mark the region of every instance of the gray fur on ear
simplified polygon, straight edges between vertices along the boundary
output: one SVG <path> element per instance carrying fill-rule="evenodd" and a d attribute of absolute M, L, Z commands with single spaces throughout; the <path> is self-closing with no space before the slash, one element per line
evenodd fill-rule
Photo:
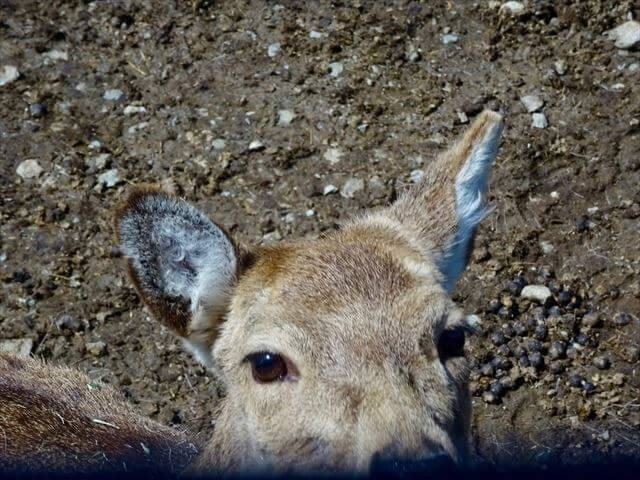
<path fill-rule="evenodd" d="M 160 191 L 144 189 L 133 192 L 124 206 L 119 211 L 117 217 L 117 230 L 122 252 L 127 259 L 132 280 L 143 300 L 149 307 L 155 316 L 182 337 L 187 345 L 205 365 L 210 366 L 210 347 L 217 334 L 217 329 L 226 311 L 231 293 L 236 281 L 237 259 L 236 246 L 224 230 L 195 208 L 183 201 Z"/>

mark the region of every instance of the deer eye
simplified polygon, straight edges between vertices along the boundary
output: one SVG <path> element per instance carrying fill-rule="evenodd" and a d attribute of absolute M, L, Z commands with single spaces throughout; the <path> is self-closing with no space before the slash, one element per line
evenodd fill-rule
<path fill-rule="evenodd" d="M 464 356 L 465 336 L 464 328 L 461 327 L 455 328 L 444 330 L 441 335 L 438 342 L 438 350 L 440 358 L 444 360 L 451 358 Z"/>
<path fill-rule="evenodd" d="M 246 357 L 246 360 L 250 363 L 254 380 L 259 383 L 269 383 L 277 381 L 281 381 L 287 378 L 288 372 L 287 362 L 285 360 L 281 355 L 270 352 L 259 352 L 251 354 Z"/>

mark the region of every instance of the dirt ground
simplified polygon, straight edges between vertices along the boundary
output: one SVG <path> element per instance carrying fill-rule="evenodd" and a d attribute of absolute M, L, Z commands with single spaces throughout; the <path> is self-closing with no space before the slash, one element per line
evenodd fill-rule
<path fill-rule="evenodd" d="M 201 207 L 246 243 L 317 236 L 364 208 L 385 204 L 420 175 L 419 171 L 485 107 L 502 110 L 508 122 L 490 193 L 495 208 L 479 232 L 471 264 L 454 297 L 480 324 L 481 333 L 470 340 L 476 452 L 488 461 L 546 463 L 640 454 L 640 240 L 640 51 L 618 49 L 604 32 L 640 15 L 639 1 L 590 0 L 528 1 L 518 13 L 489 1 L 337 1 L 303 2 L 162 0 L 60 1 L 1 0 L 0 5 L 0 68 L 8 81 L 0 87 L 0 342 L 7 348 L 73 366 L 122 389 L 142 412 L 167 424 L 179 424 L 204 436 L 211 432 L 214 409 L 221 392 L 210 375 L 185 354 L 171 334 L 151 319 L 127 281 L 115 249 L 110 211 L 131 184 L 158 181 Z M 542 306 L 521 296 L 524 283 L 546 285 L 553 294 Z M 537 129 L 521 98 L 531 94 L 541 101 L 547 127 Z"/>

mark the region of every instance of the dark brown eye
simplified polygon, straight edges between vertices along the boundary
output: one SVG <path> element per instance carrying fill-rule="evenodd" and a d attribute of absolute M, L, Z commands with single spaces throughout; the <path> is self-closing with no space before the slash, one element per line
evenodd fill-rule
<path fill-rule="evenodd" d="M 287 377 L 288 373 L 287 363 L 281 355 L 269 352 L 258 352 L 247 356 L 246 358 L 251 364 L 253 379 L 260 383 L 270 383 L 276 381 L 282 381 Z"/>
<path fill-rule="evenodd" d="M 452 329 L 444 330 L 441 335 L 438 342 L 438 351 L 441 359 L 444 360 L 451 358 L 464 356 L 465 336 L 464 328 L 454 328 Z"/>

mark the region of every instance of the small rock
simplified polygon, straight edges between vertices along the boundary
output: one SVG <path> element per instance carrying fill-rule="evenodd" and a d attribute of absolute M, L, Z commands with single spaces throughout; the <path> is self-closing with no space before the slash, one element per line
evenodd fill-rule
<path fill-rule="evenodd" d="M 29 106 L 29 111 L 30 115 L 34 118 L 40 118 L 42 117 L 46 114 L 47 110 L 47 106 L 41 103 L 34 103 Z"/>
<path fill-rule="evenodd" d="M 291 124 L 292 122 L 296 117 L 296 116 L 293 111 L 289 110 L 279 110 L 278 113 L 278 122 L 277 122 L 279 126 L 287 126 Z"/>
<path fill-rule="evenodd" d="M 482 320 L 479 315 L 472 314 L 467 316 L 466 316 L 465 320 L 467 324 L 471 329 L 476 330 L 481 328 L 482 324 Z"/>
<path fill-rule="evenodd" d="M 414 63 L 420 61 L 422 57 L 420 52 L 414 48 L 411 48 L 408 52 L 406 56 L 408 61 Z"/>
<path fill-rule="evenodd" d="M 524 3 L 517 1 L 507 1 L 500 7 L 499 11 L 513 15 L 519 15 L 523 13 L 525 9 Z"/>
<path fill-rule="evenodd" d="M 331 184 L 327 185 L 326 185 L 323 190 L 323 195 L 326 195 L 324 196 L 338 192 L 338 188 L 334 185 Z"/>
<path fill-rule="evenodd" d="M 480 373 L 484 376 L 492 378 L 495 374 L 495 366 L 490 363 L 485 363 L 480 369 Z"/>
<path fill-rule="evenodd" d="M 143 106 L 137 105 L 127 105 L 124 109 L 123 113 L 127 116 L 132 116 L 138 114 L 142 114 L 147 113 L 147 109 Z"/>
<path fill-rule="evenodd" d="M 535 368 L 538 369 L 542 368 L 544 362 L 541 353 L 538 351 L 534 352 L 532 352 L 528 355 L 529 359 L 530 365 Z"/>
<path fill-rule="evenodd" d="M 629 49 L 640 43 L 640 23 L 636 21 L 630 20 L 609 31 L 605 32 L 605 35 L 615 42 L 616 48 L 623 49 Z"/>
<path fill-rule="evenodd" d="M 555 249 L 554 245 L 551 243 L 547 241 L 540 241 L 540 247 L 543 253 L 546 254 L 552 253 Z"/>
<path fill-rule="evenodd" d="M 130 135 L 134 135 L 140 131 L 141 131 L 147 128 L 150 124 L 149 122 L 141 122 L 139 123 L 131 126 L 128 130 L 128 134 Z"/>
<path fill-rule="evenodd" d="M 561 59 L 554 62 L 554 68 L 557 74 L 561 76 L 567 73 L 567 63 L 563 60 Z"/>
<path fill-rule="evenodd" d="M 212 148 L 216 149 L 217 150 L 222 150 L 224 149 L 226 145 L 226 141 L 224 139 L 218 138 L 219 139 L 214 139 L 211 144 Z"/>
<path fill-rule="evenodd" d="M 49 51 L 42 54 L 42 55 L 48 59 L 54 61 L 62 60 L 63 61 L 67 61 L 68 59 L 68 53 L 63 51 L 57 50 L 51 50 Z"/>
<path fill-rule="evenodd" d="M 118 168 L 107 170 L 107 171 L 98 176 L 98 185 L 101 185 L 107 188 L 111 188 L 115 186 L 122 181 L 119 176 Z"/>
<path fill-rule="evenodd" d="M 536 340 L 543 341 L 547 338 L 548 330 L 545 324 L 538 324 L 535 328 L 534 333 L 533 335 Z"/>
<path fill-rule="evenodd" d="M 566 344 L 561 341 L 554 341 L 549 349 L 549 354 L 551 358 L 555 360 L 564 358 L 566 354 Z"/>
<path fill-rule="evenodd" d="M 17 175 L 24 179 L 31 179 L 39 177 L 43 173 L 43 168 L 39 164 L 37 160 L 33 159 L 27 159 L 19 164 L 16 170 Z"/>
<path fill-rule="evenodd" d="M 527 285 L 521 290 L 520 296 L 527 299 L 536 301 L 543 304 L 552 296 L 552 294 L 549 288 L 543 285 Z"/>
<path fill-rule="evenodd" d="M 582 385 L 582 389 L 586 392 L 584 393 L 590 394 L 594 393 L 596 390 L 596 386 L 592 383 L 586 380 L 583 380 Z"/>
<path fill-rule="evenodd" d="M 500 399 L 495 394 L 490 391 L 487 391 L 482 394 L 482 398 L 485 403 L 491 404 L 495 404 L 499 403 Z"/>
<path fill-rule="evenodd" d="M 444 45 L 448 45 L 449 44 L 458 42 L 459 38 L 459 36 L 455 34 L 447 34 L 442 36 L 441 40 Z"/>
<path fill-rule="evenodd" d="M 598 356 L 593 358 L 593 365 L 597 368 L 601 370 L 605 370 L 609 368 L 611 365 L 611 363 L 608 357 L 604 356 Z"/>
<path fill-rule="evenodd" d="M 259 151 L 264 149 L 265 147 L 263 143 L 259 140 L 254 140 L 249 144 L 248 149 L 250 151 Z"/>
<path fill-rule="evenodd" d="M 279 42 L 275 42 L 277 43 L 270 44 L 267 49 L 267 53 L 270 58 L 274 58 L 275 57 L 280 53 L 281 49 L 281 45 Z"/>
<path fill-rule="evenodd" d="M 505 394 L 506 390 L 504 386 L 501 382 L 497 381 L 499 382 L 492 382 L 490 386 L 490 392 L 494 394 L 497 398 L 501 398 Z"/>
<path fill-rule="evenodd" d="M 85 159 L 85 164 L 88 168 L 91 173 L 101 170 L 105 168 L 111 156 L 111 155 L 107 153 L 103 153 L 93 157 Z"/>
<path fill-rule="evenodd" d="M 597 326 L 600 325 L 601 321 L 600 315 L 596 312 L 590 312 L 586 314 L 585 314 L 582 319 L 581 321 L 582 325 L 587 326 L 592 328 Z"/>
<path fill-rule="evenodd" d="M 612 379 L 612 383 L 617 386 L 621 386 L 625 384 L 626 379 L 625 375 L 622 373 L 617 373 L 613 375 Z"/>
<path fill-rule="evenodd" d="M 28 357 L 30 354 L 33 347 L 33 340 L 29 338 L 23 338 L 21 339 L 14 339 L 0 340 L 0 353 L 15 355 L 19 357 Z"/>
<path fill-rule="evenodd" d="M 16 67 L 9 65 L 4 65 L 0 70 L 0 86 L 6 85 L 16 80 L 20 77 L 20 74 Z"/>
<path fill-rule="evenodd" d="M 577 388 L 582 388 L 584 380 L 584 378 L 580 375 L 574 372 L 575 373 L 570 374 L 569 379 L 569 383 L 572 387 Z"/>
<path fill-rule="evenodd" d="M 536 112 L 541 109 L 544 105 L 544 101 L 540 97 L 533 95 L 526 95 L 520 98 L 521 103 L 524 105 L 528 113 L 532 113 Z"/>
<path fill-rule="evenodd" d="M 633 363 L 638 362 L 640 359 L 640 348 L 639 348 L 635 346 L 629 346 L 625 349 L 626 359 L 628 362 Z"/>
<path fill-rule="evenodd" d="M 533 128 L 544 129 L 548 127 L 548 121 L 544 113 L 533 113 L 532 116 L 532 126 Z"/>
<path fill-rule="evenodd" d="M 314 39 L 319 39 L 323 37 L 324 36 L 321 32 L 315 31 L 314 32 L 313 30 L 309 32 L 309 38 Z"/>
<path fill-rule="evenodd" d="M 526 286 L 528 282 L 527 281 L 524 277 L 521 276 L 517 277 L 508 283 L 507 287 L 510 292 L 514 295 L 520 295 L 522 291 L 522 289 Z"/>
<path fill-rule="evenodd" d="M 315 210 L 311 209 L 309 209 L 305 211 L 304 215 L 307 217 L 312 217 L 316 215 L 316 214 Z"/>
<path fill-rule="evenodd" d="M 501 331 L 497 331 L 493 333 L 492 333 L 490 337 L 491 342 L 496 346 L 504 345 L 503 344 L 507 341 L 505 336 Z"/>
<path fill-rule="evenodd" d="M 94 342 L 87 342 L 85 345 L 86 350 L 91 354 L 97 357 L 103 356 L 107 350 L 107 344 L 102 341 L 98 341 Z"/>
<path fill-rule="evenodd" d="M 109 101 L 117 101 L 115 102 L 122 100 L 124 97 L 124 93 L 122 90 L 118 89 L 110 89 L 105 91 L 103 95 L 103 99 Z"/>
<path fill-rule="evenodd" d="M 357 178 L 350 178 L 345 182 L 340 191 L 340 195 L 345 198 L 354 198 L 355 194 L 364 189 L 365 183 L 364 185 L 364 180 Z"/>
<path fill-rule="evenodd" d="M 343 155 L 343 151 L 337 148 L 329 148 L 323 155 L 324 159 L 328 161 L 331 165 L 338 163 L 341 159 Z"/>
<path fill-rule="evenodd" d="M 628 325 L 631 321 L 631 315 L 625 312 L 619 312 L 614 315 L 612 322 L 615 326 L 623 326 Z"/>
<path fill-rule="evenodd" d="M 67 314 L 63 314 L 55 319 L 55 325 L 61 330 L 78 331 L 81 327 L 81 322 L 75 317 L 71 315 Z"/>
<path fill-rule="evenodd" d="M 460 123 L 461 124 L 465 124 L 469 122 L 469 119 L 466 113 L 464 112 L 457 112 L 458 119 Z"/>
<path fill-rule="evenodd" d="M 338 78 L 344 71 L 344 65 L 340 62 L 333 62 L 329 64 L 330 72 L 330 76 Z"/>
<path fill-rule="evenodd" d="M 518 362 L 520 366 L 525 367 L 531 366 L 530 365 L 530 361 L 528 357 L 529 356 L 525 354 L 520 356 Z"/>

